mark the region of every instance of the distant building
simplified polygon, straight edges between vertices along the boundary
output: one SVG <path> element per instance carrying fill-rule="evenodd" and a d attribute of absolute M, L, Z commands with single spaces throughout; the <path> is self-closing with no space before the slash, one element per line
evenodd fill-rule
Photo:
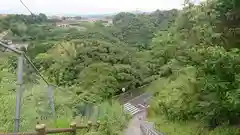
<path fill-rule="evenodd" d="M 113 24 L 113 22 L 111 18 L 82 18 L 78 17 L 80 18 L 72 17 L 63 17 L 63 18 L 55 23 L 56 27 L 67 28 L 80 23 L 83 22 L 96 23 L 94 22 L 101 21 L 104 26 L 109 26 Z M 62 17 L 57 17 L 60 18 Z"/>
<path fill-rule="evenodd" d="M 52 19 L 61 20 L 63 18 L 60 16 L 48 16 L 48 19 Z"/>
<path fill-rule="evenodd" d="M 7 17 L 9 15 L 7 14 L 0 14 L 0 18 L 3 17 Z"/>
<path fill-rule="evenodd" d="M 113 23 L 112 19 L 105 19 L 104 21 L 106 22 L 102 24 L 106 26 L 111 26 Z"/>
<path fill-rule="evenodd" d="M 61 23 L 56 23 L 57 28 L 58 27 L 65 28 L 67 28 L 71 26 L 69 24 Z"/>
<path fill-rule="evenodd" d="M 2 42 L 6 44 L 11 48 L 21 50 L 23 47 L 26 51 L 28 47 L 28 44 L 20 43 L 16 44 L 18 43 L 14 43 L 10 40 L 2 40 Z M 6 50 L 9 51 L 11 50 Z"/>
<path fill-rule="evenodd" d="M 9 47 L 20 50 L 24 51 L 21 49 L 27 50 L 28 44 L 9 44 Z M 9 49 L 8 51 L 10 51 Z"/>
<path fill-rule="evenodd" d="M 3 31 L 5 32 L 0 33 L 0 40 L 2 40 L 8 33 L 8 31 Z"/>
<path fill-rule="evenodd" d="M 81 19 L 80 22 L 94 22 L 92 23 L 99 21 L 103 22 L 103 25 L 108 26 L 112 24 L 112 22 L 113 24 L 112 19 L 108 18 L 83 18 L 85 19 Z"/>

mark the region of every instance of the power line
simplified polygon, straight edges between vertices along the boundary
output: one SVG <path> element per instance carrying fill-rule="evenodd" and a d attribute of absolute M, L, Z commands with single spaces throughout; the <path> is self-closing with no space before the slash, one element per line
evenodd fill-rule
<path fill-rule="evenodd" d="M 33 13 L 22 0 L 20 0 L 20 1 L 25 8 L 32 14 L 30 15 L 35 15 Z"/>
<path fill-rule="evenodd" d="M 42 79 L 47 85 L 50 85 L 50 83 L 42 76 L 40 72 L 35 66 L 31 60 L 29 58 L 23 51 L 10 47 L 2 42 L 0 40 L 0 46 L 1 46 L 6 49 L 8 49 L 19 55 L 23 55 L 25 58 L 35 71 Z"/>
<path fill-rule="evenodd" d="M 47 81 L 41 74 L 39 70 L 37 69 L 33 63 L 25 53 L 23 53 L 23 54 L 25 58 L 33 68 L 35 71 L 42 79 L 47 85 L 50 85 Z"/>

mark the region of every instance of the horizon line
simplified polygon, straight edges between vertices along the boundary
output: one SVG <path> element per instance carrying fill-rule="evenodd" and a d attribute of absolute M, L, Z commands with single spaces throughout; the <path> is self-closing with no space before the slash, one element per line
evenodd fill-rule
<path fill-rule="evenodd" d="M 180 10 L 176 8 L 171 8 L 173 9 L 167 9 L 163 10 L 157 9 L 150 11 L 139 10 L 123 11 L 114 12 L 98 13 L 46 13 L 42 12 L 43 15 L 44 14 L 47 16 L 82 16 L 97 15 L 112 15 L 117 14 L 123 12 L 128 12 L 132 13 L 135 12 L 146 13 L 150 13 L 158 10 L 163 11 L 173 10 L 175 9 Z M 30 13 L 24 13 L 8 12 L 0 11 L 0 14 L 6 14 L 8 15 L 15 14 L 30 15 Z M 37 12 L 33 13 L 34 14 L 40 14 L 41 12 L 39 12 L 35 13 Z"/>

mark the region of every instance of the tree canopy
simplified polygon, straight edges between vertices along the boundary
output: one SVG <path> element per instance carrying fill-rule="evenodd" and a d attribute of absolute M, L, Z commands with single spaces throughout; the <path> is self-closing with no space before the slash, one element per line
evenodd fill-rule
<path fill-rule="evenodd" d="M 211 130 L 226 125 L 232 127 L 239 124 L 240 117 L 239 78 L 240 74 L 239 47 L 239 14 L 240 4 L 238 0 L 208 0 L 196 5 L 190 2 L 186 2 L 184 8 L 180 10 L 155 11 L 151 13 L 136 14 L 125 12 L 120 13 L 112 17 L 113 24 L 106 26 L 100 21 L 93 23 L 78 23 L 66 28 L 56 27 L 43 13 L 36 16 L 13 15 L 0 19 L 0 31 L 11 31 L 3 38 L 18 42 L 29 43 L 26 53 L 33 61 L 36 66 L 48 81 L 61 87 L 66 88 L 61 97 L 65 94 L 75 101 L 64 100 L 64 107 L 74 106 L 76 108 L 81 105 L 82 100 L 98 103 L 110 100 L 112 97 L 122 93 L 122 88 L 126 88 L 127 92 L 145 85 L 147 90 L 154 92 L 154 96 L 151 105 L 150 111 L 156 118 L 164 116 L 169 120 L 185 122 L 196 121 L 207 127 Z M 5 95 L 0 95 L 7 97 L 6 101 L 10 100 L 13 86 L 11 82 L 14 81 L 12 72 L 17 66 L 11 53 L 3 53 L 2 62 L 0 66 L 2 76 L 8 74 L 9 78 L 0 76 L 0 85 L 4 90 L 10 92 Z M 235 130 L 230 130 L 228 134 L 240 134 Z M 29 71 L 26 76 L 34 74 Z M 60 101 L 57 101 L 59 110 L 60 106 Z M 30 85 L 34 83 L 28 80 Z M 198 134 L 205 134 L 202 131 Z"/>

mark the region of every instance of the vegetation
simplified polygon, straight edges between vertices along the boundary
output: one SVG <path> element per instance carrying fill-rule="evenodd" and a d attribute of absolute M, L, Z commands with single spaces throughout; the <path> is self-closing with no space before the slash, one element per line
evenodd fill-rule
<path fill-rule="evenodd" d="M 159 115 L 164 115 L 169 120 L 185 122 L 188 121 L 196 121 L 202 124 L 206 128 L 211 130 L 222 126 L 223 125 L 239 125 L 239 110 L 238 105 L 239 85 L 239 61 L 238 59 L 239 51 L 236 44 L 238 44 L 237 33 L 239 27 L 227 24 L 233 21 L 237 21 L 238 15 L 234 13 L 239 11 L 239 3 L 233 0 L 232 3 L 222 0 L 211 0 L 198 5 L 194 5 L 187 2 L 185 8 L 181 11 L 174 24 L 166 31 L 159 31 L 157 35 L 153 38 L 152 49 L 156 56 L 163 58 L 165 63 L 161 68 L 161 78 L 154 82 L 151 89 L 156 92 L 153 101 L 153 112 Z M 225 134 L 239 134 L 239 131 L 233 130 L 228 132 L 222 132 Z M 183 134 L 196 134 L 196 132 L 190 131 Z M 202 131 L 198 134 L 207 134 Z M 168 133 L 172 135 L 176 133 Z"/>
<path fill-rule="evenodd" d="M 95 106 L 105 106 L 109 113 L 99 116 L 105 123 L 99 132 L 101 134 L 119 134 L 129 118 L 122 115 L 121 108 L 117 103 L 107 103 L 115 96 L 122 93 L 121 88 L 125 87 L 127 91 L 137 88 L 144 85 L 148 85 L 147 90 L 154 92 L 154 95 L 149 112 L 149 119 L 156 119 L 157 128 L 170 135 L 181 134 L 187 135 L 198 134 L 207 134 L 212 135 L 219 134 L 230 135 L 239 134 L 239 130 L 235 128 L 239 123 L 240 118 L 239 97 L 240 66 L 239 55 L 239 15 L 240 3 L 236 0 L 229 1 L 225 0 L 207 0 L 198 6 L 186 1 L 185 6 L 182 10 L 157 11 L 147 14 L 120 13 L 113 17 L 113 24 L 105 27 L 104 22 L 74 24 L 74 27 L 62 28 L 56 26 L 54 20 L 49 20 L 42 14 L 35 16 L 28 16 L 20 15 L 5 17 L 0 20 L 0 31 L 9 30 L 9 34 L 3 38 L 17 42 L 29 43 L 26 53 L 33 61 L 36 66 L 48 81 L 58 86 L 54 91 L 55 96 L 56 114 L 65 121 L 76 115 L 85 114 L 81 112 L 85 102 Z M 25 87 L 22 116 L 25 118 L 21 129 L 27 130 L 29 124 L 37 117 L 43 116 L 50 117 L 46 94 L 41 90 L 45 89 L 40 79 L 33 73 L 31 68 L 25 67 Z M 2 89 L 0 94 L 2 102 L 7 103 L 0 106 L 0 115 L 9 112 L 7 117 L 0 117 L 0 125 L 4 125 L 1 130 L 7 131 L 12 129 L 12 123 L 14 108 L 15 79 L 14 74 L 16 66 L 15 56 L 11 53 L 4 52 L 0 58 L 0 85 Z M 25 110 L 30 106 L 35 108 L 30 111 Z"/>

